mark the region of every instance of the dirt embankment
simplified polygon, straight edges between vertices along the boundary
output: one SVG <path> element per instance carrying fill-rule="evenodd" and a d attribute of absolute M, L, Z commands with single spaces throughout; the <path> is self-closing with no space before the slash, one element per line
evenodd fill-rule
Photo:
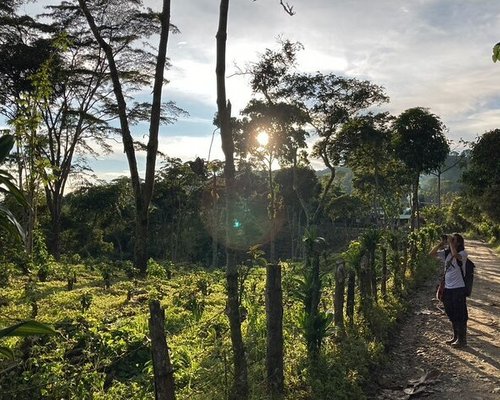
<path fill-rule="evenodd" d="M 402 400 L 422 398 L 433 400 L 500 400 L 500 332 L 499 328 L 500 306 L 500 259 L 484 244 L 478 241 L 466 241 L 466 249 L 476 266 L 472 296 L 468 300 L 469 317 L 468 330 L 468 347 L 464 349 L 455 349 L 443 342 L 451 336 L 451 325 L 443 311 L 442 304 L 433 298 L 436 282 L 430 282 L 419 290 L 413 300 L 413 312 L 394 339 L 395 346 L 390 350 L 388 367 L 378 377 L 379 388 L 375 390 L 371 399 L 384 400 Z"/>

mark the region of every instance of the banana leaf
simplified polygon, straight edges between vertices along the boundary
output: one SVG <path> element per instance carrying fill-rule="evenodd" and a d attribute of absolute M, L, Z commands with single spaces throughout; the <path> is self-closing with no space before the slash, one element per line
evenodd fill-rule
<path fill-rule="evenodd" d="M 0 330 L 0 339 L 6 337 L 18 336 L 22 337 L 34 335 L 44 335 L 49 334 L 51 335 L 59 333 L 55 329 L 50 326 L 36 321 L 31 320 L 29 321 L 25 321 L 9 327 Z"/>

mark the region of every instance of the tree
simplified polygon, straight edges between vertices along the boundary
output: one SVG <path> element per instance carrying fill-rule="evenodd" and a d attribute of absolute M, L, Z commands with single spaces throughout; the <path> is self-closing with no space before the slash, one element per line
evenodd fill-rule
<path fill-rule="evenodd" d="M 418 194 L 420 175 L 423 173 L 429 173 L 435 170 L 445 161 L 449 151 L 449 146 L 444 134 L 445 126 L 436 115 L 430 113 L 428 109 L 417 107 L 406 110 L 397 117 L 393 124 L 394 135 L 393 136 L 393 143 L 397 156 L 403 161 L 412 177 L 412 210 L 411 227 L 412 231 L 419 226 L 419 215 Z"/>
<path fill-rule="evenodd" d="M 336 154 L 334 158 L 336 161 L 346 165 L 352 169 L 354 174 L 354 186 L 360 197 L 365 198 L 366 203 L 371 205 L 372 221 L 377 224 L 381 221 L 380 214 L 383 210 L 386 223 L 389 217 L 393 218 L 400 214 L 400 200 L 403 194 L 403 189 L 407 184 L 406 175 L 402 163 L 394 158 L 391 143 L 391 133 L 389 127 L 391 118 L 387 113 L 369 114 L 353 118 L 343 126 L 331 144 Z"/>
<path fill-rule="evenodd" d="M 322 159 L 330 174 L 316 209 L 311 213 L 303 206 L 306 216 L 306 233 L 304 237 L 305 251 L 305 268 L 309 271 L 308 282 L 311 282 L 309 300 L 305 303 L 306 327 L 324 327 L 328 321 L 320 312 L 318 308 L 321 289 L 320 262 L 320 255 L 324 239 L 318 236 L 316 225 L 323 210 L 335 177 L 335 150 L 333 142 L 341 126 L 370 106 L 381 103 L 388 100 L 381 87 L 374 85 L 367 81 L 359 81 L 355 79 L 348 79 L 331 74 L 325 75 L 319 72 L 315 74 L 293 74 L 285 78 L 286 84 L 283 90 L 283 95 L 289 96 L 292 102 L 302 108 L 308 114 L 309 122 L 319 139 L 314 146 L 314 154 Z M 317 332 L 313 335 L 306 335 L 309 353 L 314 361 L 320 352 L 321 340 L 316 339 L 322 336 Z"/>
<path fill-rule="evenodd" d="M 500 208 L 498 204 L 498 200 L 500 195 L 500 164 L 498 161 L 498 155 L 500 151 L 500 129 L 497 129 L 484 133 L 472 147 L 471 158 L 467 169 L 464 175 L 464 181 L 472 197 L 478 201 L 480 207 L 484 213 L 496 223 L 500 223 Z"/>
<path fill-rule="evenodd" d="M 4 196 L 11 196 L 15 199 L 17 203 L 27 208 L 28 205 L 22 193 L 15 184 L 13 176 L 9 174 L 6 170 L 0 168 L 0 193 Z M 12 235 L 17 236 L 24 239 L 25 233 L 18 221 L 9 209 L 1 203 L 0 205 L 0 229 L 8 231 Z M 14 145 L 14 137 L 10 135 L 2 135 L 0 138 L 0 165 L 4 162 Z"/>
<path fill-rule="evenodd" d="M 273 226 L 270 244 L 270 262 L 275 263 L 275 242 L 278 199 L 273 179 L 272 167 L 276 160 L 282 166 L 291 165 L 295 167 L 299 164 L 301 151 L 307 147 L 306 140 L 308 134 L 304 127 L 308 120 L 308 116 L 303 110 L 283 96 L 283 86 L 285 82 L 285 78 L 295 66 L 297 53 L 303 46 L 299 43 L 294 43 L 288 40 L 284 40 L 280 42 L 281 47 L 278 51 L 267 49 L 258 61 L 250 66 L 247 71 L 251 78 L 251 85 L 254 96 L 242 112 L 245 117 L 242 122 L 242 136 L 238 138 L 237 148 L 243 156 L 249 155 L 259 162 L 268 175 L 269 193 L 269 217 Z"/>
<path fill-rule="evenodd" d="M 289 257 L 293 259 L 299 257 L 299 253 L 305 222 L 305 214 L 299 198 L 305 203 L 309 210 L 316 209 L 321 191 L 321 185 L 318 180 L 317 174 L 311 167 L 299 166 L 296 168 L 282 168 L 275 173 L 275 181 L 278 186 L 278 190 L 281 196 L 287 221 L 287 227 L 289 232 L 291 248 Z"/>
<path fill-rule="evenodd" d="M 227 32 L 228 20 L 229 0 L 220 0 L 219 24 L 216 36 L 217 46 L 216 74 L 217 86 L 217 124 L 220 128 L 222 147 L 225 158 L 224 170 L 226 209 L 225 232 L 226 238 L 231 235 L 232 210 L 234 201 L 235 179 L 234 148 L 234 141 L 231 123 L 231 104 L 226 97 L 225 74 Z M 234 250 L 226 245 L 226 272 L 227 294 L 228 298 L 226 311 L 229 320 L 233 355 L 234 375 L 233 386 L 231 392 L 231 399 L 235 400 L 239 399 L 244 400 L 248 398 L 248 376 L 246 354 L 241 329 L 240 304 L 238 290 L 238 272 Z"/>
<path fill-rule="evenodd" d="M 135 266 L 144 274 L 146 272 L 148 256 L 148 241 L 149 207 L 153 193 L 158 142 L 158 136 L 162 110 L 162 90 L 164 83 L 164 74 L 167 58 L 167 46 L 171 27 L 170 20 L 170 0 L 163 0 L 161 12 L 146 11 L 142 7 L 142 1 L 126 1 L 116 0 L 91 2 L 87 0 L 78 0 L 78 4 L 96 41 L 106 57 L 116 101 L 116 111 L 120 124 L 120 132 L 129 167 L 135 202 L 136 220 L 134 259 Z M 154 69 L 152 104 L 142 103 L 131 109 L 127 106 L 126 95 L 127 84 L 139 85 L 148 83 L 148 81 L 127 82 L 126 75 L 120 73 L 120 64 L 123 68 L 141 65 L 145 68 Z M 146 149 L 146 169 L 144 181 L 140 179 L 137 159 L 136 146 L 131 131 L 131 124 L 142 119 L 149 119 L 149 131 Z M 139 40 L 151 37 L 159 33 L 159 38 L 156 56 L 141 50 L 134 44 Z"/>
<path fill-rule="evenodd" d="M 4 61 L 0 66 L 0 114 L 7 118 L 7 121 L 12 128 L 16 143 L 15 161 L 17 168 L 17 178 L 19 186 L 26 194 L 26 199 L 29 205 L 24 210 L 25 216 L 26 238 L 25 244 L 27 252 L 31 255 L 33 243 L 33 233 L 37 223 L 37 210 L 39 195 L 44 177 L 44 163 L 41 159 L 39 150 L 43 139 L 40 135 L 39 127 L 42 121 L 40 106 L 52 93 L 50 83 L 53 63 L 57 63 L 58 53 L 56 41 L 46 37 L 54 31 L 47 25 L 39 23 L 27 16 L 17 16 L 13 7 L 10 12 L 1 13 L 0 28 L 4 35 L 0 41 L 0 56 Z"/>
<path fill-rule="evenodd" d="M 337 155 L 334 140 L 340 128 L 351 119 L 369 107 L 389 101 L 382 88 L 367 81 L 360 81 L 354 78 L 348 79 L 331 73 L 326 75 L 319 72 L 315 74 L 294 74 L 286 77 L 287 85 L 283 92 L 294 99 L 295 104 L 300 104 L 309 117 L 309 122 L 319 139 L 315 142 L 313 155 L 318 156 L 324 163 L 330 172 L 329 178 L 325 186 L 318 206 L 314 212 L 308 215 L 308 225 L 314 225 L 323 208 L 336 173 L 335 164 Z"/>
<path fill-rule="evenodd" d="M 110 182 L 83 186 L 72 192 L 66 196 L 64 210 L 62 218 L 63 222 L 63 250 L 67 253 L 76 253 L 83 256 L 98 257 L 105 255 L 112 256 L 122 259 L 130 257 L 133 253 L 132 238 L 129 226 L 134 222 L 134 202 L 130 179 L 123 177 Z"/>
<path fill-rule="evenodd" d="M 465 164 L 465 154 L 463 151 L 460 155 L 452 150 L 442 165 L 439 166 L 436 170 L 431 172 L 432 175 L 436 176 L 437 184 L 436 190 L 437 206 L 439 208 L 441 208 L 442 196 L 442 181 L 443 175 L 454 170 L 459 170 L 463 168 Z"/>
<path fill-rule="evenodd" d="M 227 100 L 225 80 L 227 35 L 229 0 L 220 0 L 219 23 L 216 38 L 217 47 L 216 52 L 217 109 L 216 125 L 220 128 L 220 132 L 223 152 L 225 157 L 224 172 L 225 185 L 226 217 L 225 225 L 226 243 L 230 243 L 228 239 L 231 234 L 231 229 L 233 217 L 232 212 L 234 205 L 235 173 L 234 153 L 235 149 L 233 130 L 231 119 L 231 103 Z M 239 307 L 238 284 L 238 272 L 234 250 L 226 245 L 226 276 L 228 300 L 227 305 L 227 313 L 230 325 L 232 347 L 233 351 L 234 379 L 230 398 L 245 400 L 248 396 L 248 378 L 247 365 L 244 344 L 242 339 Z M 288 14 L 293 15 L 293 7 L 281 1 L 280 3 Z"/>
<path fill-rule="evenodd" d="M 493 48 L 492 60 L 496 63 L 498 61 L 500 61 L 500 42 L 496 44 L 495 44 Z"/>
<path fill-rule="evenodd" d="M 210 261 L 207 259 L 208 235 L 202 224 L 199 209 L 203 186 L 205 182 L 205 167 L 202 159 L 198 159 L 193 162 L 189 161 L 184 163 L 179 159 L 167 157 L 158 171 L 155 186 L 155 191 L 152 201 L 152 205 L 150 229 L 153 239 L 150 248 L 152 256 L 171 260 L 175 262 L 180 260 L 193 261 L 200 261 L 205 257 L 205 265 Z"/>

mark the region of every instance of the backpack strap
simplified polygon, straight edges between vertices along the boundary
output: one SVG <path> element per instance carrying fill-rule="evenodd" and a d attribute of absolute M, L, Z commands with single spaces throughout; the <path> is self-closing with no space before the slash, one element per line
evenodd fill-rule
<path fill-rule="evenodd" d="M 465 276 L 466 272 L 465 270 L 465 274 L 462 269 L 462 263 L 463 265 L 462 261 L 457 259 L 457 263 L 459 267 L 460 271 L 460 275 L 462 276 L 464 284 L 466 287 Z"/>

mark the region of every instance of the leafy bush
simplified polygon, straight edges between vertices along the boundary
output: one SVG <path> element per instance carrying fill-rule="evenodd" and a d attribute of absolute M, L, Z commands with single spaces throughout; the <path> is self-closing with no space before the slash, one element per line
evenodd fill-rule
<path fill-rule="evenodd" d="M 157 263 L 154 259 L 150 258 L 147 263 L 147 277 L 151 279 L 169 279 L 171 276 L 171 268 L 174 264 L 170 262 L 163 264 Z"/>

